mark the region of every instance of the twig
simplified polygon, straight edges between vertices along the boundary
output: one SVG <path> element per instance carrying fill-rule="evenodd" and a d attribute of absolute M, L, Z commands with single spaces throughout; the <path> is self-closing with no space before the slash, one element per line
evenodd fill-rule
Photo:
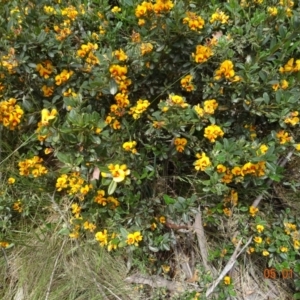
<path fill-rule="evenodd" d="M 63 242 L 61 247 L 57 256 L 54 264 L 52 273 L 51 274 L 49 283 L 46 294 L 45 300 L 48 300 L 50 293 L 51 287 L 53 280 L 54 275 L 58 262 L 58 260 L 62 252 L 64 246 L 66 242 L 66 238 Z"/>
<path fill-rule="evenodd" d="M 294 150 L 291 150 L 284 159 L 280 161 L 279 159 L 278 163 L 280 167 L 284 167 L 286 164 L 291 158 L 294 152 Z M 262 199 L 263 199 L 263 195 L 261 194 L 253 201 L 252 205 L 253 207 L 257 207 Z M 267 182 L 267 186 L 270 187 L 272 185 L 273 181 L 274 180 L 269 179 Z"/>
<path fill-rule="evenodd" d="M 196 233 L 200 251 L 204 267 L 206 272 L 211 271 L 212 271 L 211 267 L 209 266 L 207 256 L 208 258 L 207 244 L 204 232 L 201 214 L 200 207 L 200 205 L 198 209 L 199 211 L 196 215 L 194 224 L 193 225 L 195 232 Z"/>
<path fill-rule="evenodd" d="M 213 292 L 219 283 L 227 273 L 231 270 L 240 254 L 242 253 L 247 246 L 251 243 L 252 239 L 252 236 L 247 242 L 239 253 L 238 253 L 242 240 L 239 241 L 234 252 L 226 265 L 223 270 L 220 274 L 218 278 L 214 281 L 210 287 L 206 292 L 206 297 L 209 297 Z"/>

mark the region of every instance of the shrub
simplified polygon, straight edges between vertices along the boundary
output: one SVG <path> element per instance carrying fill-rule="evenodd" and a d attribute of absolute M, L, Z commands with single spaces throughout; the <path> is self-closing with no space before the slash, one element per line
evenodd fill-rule
<path fill-rule="evenodd" d="M 205 224 L 216 228 L 220 222 L 234 216 L 239 219 L 237 229 L 244 240 L 254 234 L 254 239 L 248 250 L 268 258 L 269 266 L 278 264 L 282 267 L 294 267 L 296 254 L 299 249 L 298 222 L 289 212 L 273 212 L 272 216 L 252 204 L 254 197 L 269 190 L 270 180 L 280 182 L 283 176 L 283 168 L 279 166 L 279 160 L 285 157 L 289 151 L 299 152 L 299 84 L 300 80 L 299 33 L 299 7 L 291 1 L 213 1 L 209 4 L 187 1 L 120 1 L 120 5 L 111 7 L 107 1 L 33 1 L 23 5 L 18 1 L 1 1 L 1 62 L 0 85 L 1 99 L 0 116 L 2 140 L 2 160 L 6 168 L 2 176 L 9 184 L 2 193 L 2 239 L 9 235 L 10 222 L 18 214 L 25 216 L 39 215 L 49 204 L 47 193 L 60 207 L 64 205 L 73 214 L 62 233 L 73 239 L 92 239 L 110 251 L 121 251 L 125 247 L 140 254 L 168 250 L 177 242 L 166 225 L 193 222 L 196 209 L 199 205 L 203 208 Z M 40 196 L 34 200 L 27 200 L 31 190 Z M 235 247 L 229 238 L 226 242 L 229 250 Z"/>

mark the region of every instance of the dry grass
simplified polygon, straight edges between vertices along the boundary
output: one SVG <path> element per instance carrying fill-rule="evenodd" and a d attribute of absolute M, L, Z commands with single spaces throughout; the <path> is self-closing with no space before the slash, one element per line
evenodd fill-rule
<path fill-rule="evenodd" d="M 80 245 L 69 240 L 69 238 L 51 234 L 47 234 L 40 240 L 31 232 L 26 235 L 27 245 L 20 245 L 11 250 L 7 250 L 6 257 L 2 256 L 0 260 L 1 267 L 0 298 L 3 300 L 39 300 L 43 299 L 48 300 L 64 300 L 123 299 L 138 299 L 138 295 L 134 293 L 131 286 L 125 284 L 124 279 L 127 271 L 124 262 L 101 250 L 99 246 L 91 244 Z"/>

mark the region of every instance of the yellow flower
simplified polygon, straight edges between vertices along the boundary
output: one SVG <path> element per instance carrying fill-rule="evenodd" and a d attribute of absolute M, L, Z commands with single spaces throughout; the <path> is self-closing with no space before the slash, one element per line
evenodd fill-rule
<path fill-rule="evenodd" d="M 56 109 L 52 109 L 51 112 L 47 109 L 43 109 L 41 112 L 42 119 L 41 117 L 41 119 L 42 125 L 47 126 L 49 124 L 49 120 L 51 120 L 55 118 L 57 114 L 57 110 Z"/>
<path fill-rule="evenodd" d="M 95 235 L 95 239 L 100 243 L 100 247 L 101 245 L 102 247 L 108 244 L 108 238 L 107 231 L 106 229 L 102 232 L 103 231 L 97 232 Z"/>
<path fill-rule="evenodd" d="M 77 203 L 73 203 L 71 206 L 72 211 L 72 215 L 73 213 L 75 218 L 79 218 L 80 216 L 81 208 Z"/>
<path fill-rule="evenodd" d="M 192 12 L 187 12 L 187 18 L 186 16 L 183 20 L 183 24 L 188 24 L 189 28 L 194 31 L 196 31 L 202 29 L 205 23 L 203 19 L 199 16 Z"/>
<path fill-rule="evenodd" d="M 174 143 L 175 147 L 176 145 L 176 150 L 179 152 L 183 152 L 184 148 L 187 143 L 187 140 L 184 138 L 175 138 Z"/>
<path fill-rule="evenodd" d="M 192 83 L 193 77 L 192 75 L 189 75 L 185 76 L 185 77 L 181 79 L 181 84 L 182 88 L 189 92 L 190 92 L 194 90 L 195 90 L 195 87 Z"/>
<path fill-rule="evenodd" d="M 300 151 L 300 144 L 296 144 L 294 145 L 297 151 Z"/>
<path fill-rule="evenodd" d="M 161 224 L 165 224 L 166 220 L 165 216 L 161 216 L 159 217 L 159 221 Z"/>
<path fill-rule="evenodd" d="M 127 239 L 126 242 L 128 245 L 132 245 L 135 244 L 135 239 L 134 234 L 130 233 L 127 235 Z"/>
<path fill-rule="evenodd" d="M 269 252 L 267 250 L 263 250 L 262 255 L 265 256 L 269 256 Z"/>
<path fill-rule="evenodd" d="M 212 14 L 210 21 L 210 23 L 213 23 L 217 21 L 222 22 L 220 23 L 224 24 L 228 23 L 229 16 L 224 13 L 224 12 L 217 10 L 216 12 Z"/>
<path fill-rule="evenodd" d="M 282 80 L 281 83 L 281 88 L 285 90 L 286 89 L 288 88 L 289 84 L 286 80 Z"/>
<path fill-rule="evenodd" d="M 276 16 L 278 13 L 278 11 L 276 7 L 268 7 L 267 9 L 268 13 L 272 16 Z"/>
<path fill-rule="evenodd" d="M 130 174 L 130 170 L 128 170 L 126 165 L 125 164 L 121 165 L 117 164 L 116 165 L 110 164 L 108 167 L 110 171 L 110 174 L 102 172 L 101 173 L 102 176 L 105 177 L 112 177 L 114 182 L 120 182 L 124 180 L 126 176 Z"/>
<path fill-rule="evenodd" d="M 9 245 L 9 243 L 7 242 L 1 241 L 0 244 L 0 248 L 7 248 Z"/>
<path fill-rule="evenodd" d="M 13 210 L 17 211 L 17 212 L 21 213 L 23 210 L 22 204 L 20 200 L 19 200 L 13 204 Z"/>
<path fill-rule="evenodd" d="M 217 172 L 220 173 L 225 173 L 227 169 L 226 166 L 225 166 L 221 164 L 220 164 L 218 165 L 217 166 Z"/>
<path fill-rule="evenodd" d="M 120 61 L 124 61 L 128 59 L 128 57 L 125 52 L 121 49 L 114 51 L 114 53 L 113 53 L 116 58 Z"/>
<path fill-rule="evenodd" d="M 151 225 L 151 227 L 150 227 L 153 232 L 157 227 L 157 225 L 154 221 Z"/>
<path fill-rule="evenodd" d="M 121 8 L 117 6 L 114 6 L 111 10 L 112 13 L 116 13 L 121 12 Z"/>
<path fill-rule="evenodd" d="M 195 104 L 194 109 L 199 117 L 203 117 L 204 115 L 204 110 L 200 107 L 199 103 L 198 105 L 196 105 Z"/>
<path fill-rule="evenodd" d="M 153 49 L 153 45 L 150 43 L 142 43 L 140 47 L 142 55 L 144 55 L 151 52 Z"/>
<path fill-rule="evenodd" d="M 279 140 L 280 144 L 284 144 L 288 142 L 292 141 L 292 137 L 290 136 L 289 136 L 288 132 L 286 132 L 283 130 L 279 131 L 276 135 L 276 136 Z"/>
<path fill-rule="evenodd" d="M 136 153 L 135 145 L 136 147 L 137 143 L 134 141 L 130 142 L 126 142 L 122 144 L 124 145 L 122 146 L 124 150 L 129 152 Z"/>
<path fill-rule="evenodd" d="M 255 243 L 260 244 L 262 243 L 262 238 L 260 237 L 255 237 L 254 240 Z"/>
<path fill-rule="evenodd" d="M 170 270 L 170 266 L 168 265 L 161 265 L 161 267 L 164 273 L 168 273 Z"/>
<path fill-rule="evenodd" d="M 202 152 L 202 154 L 197 153 L 196 156 L 198 159 L 192 164 L 194 165 L 196 170 L 199 171 L 199 170 L 203 171 L 208 167 L 211 165 L 211 160 L 210 162 L 209 156 L 208 158 L 204 152 Z"/>
<path fill-rule="evenodd" d="M 128 233 L 126 242 L 128 245 L 133 245 L 138 246 L 138 244 L 142 239 L 143 238 L 140 232 L 136 232 L 132 233 Z"/>
<path fill-rule="evenodd" d="M 53 86 L 49 87 L 49 86 L 44 85 L 42 86 L 42 90 L 43 92 L 45 97 L 50 97 L 53 93 L 54 88 Z"/>
<path fill-rule="evenodd" d="M 264 230 L 264 226 L 262 225 L 257 225 L 256 228 L 257 232 L 260 233 Z"/>
<path fill-rule="evenodd" d="M 251 206 L 250 205 L 249 212 L 252 217 L 254 217 L 256 215 L 259 210 L 257 207 Z"/>
<path fill-rule="evenodd" d="M 281 246 L 280 249 L 280 251 L 284 253 L 288 252 L 288 248 L 284 246 Z"/>
<path fill-rule="evenodd" d="M 138 21 L 138 25 L 141 26 L 145 25 L 146 21 L 145 19 L 139 19 Z"/>
<path fill-rule="evenodd" d="M 15 183 L 15 178 L 11 177 L 8 179 L 8 184 L 12 184 L 11 185 Z"/>
<path fill-rule="evenodd" d="M 231 173 L 235 176 L 240 176 L 242 172 L 241 168 L 237 166 L 235 166 L 231 171 Z"/>
<path fill-rule="evenodd" d="M 231 281 L 231 280 L 230 276 L 225 276 L 224 279 L 224 284 L 226 285 L 230 285 Z"/>
<path fill-rule="evenodd" d="M 204 137 L 205 137 L 210 140 L 210 142 L 214 143 L 218 137 L 223 137 L 224 133 L 220 127 L 214 124 L 213 125 L 209 125 L 209 126 L 205 128 L 204 133 Z"/>
<path fill-rule="evenodd" d="M 214 99 L 210 99 L 212 100 L 208 100 L 204 101 L 204 109 L 205 113 L 210 114 L 214 114 L 215 111 L 218 106 L 218 104 L 216 100 Z"/>
<path fill-rule="evenodd" d="M 225 79 L 229 79 L 235 76 L 235 71 L 233 69 L 233 65 L 232 61 L 228 60 L 225 60 L 225 61 L 221 63 L 220 67 L 216 72 L 215 80 L 219 80 L 223 77 L 227 78 Z"/>
<path fill-rule="evenodd" d="M 199 63 L 203 63 L 207 61 L 213 54 L 213 53 L 210 47 L 199 45 L 197 45 L 195 53 L 192 53 L 192 57 L 194 58 L 195 62 Z"/>

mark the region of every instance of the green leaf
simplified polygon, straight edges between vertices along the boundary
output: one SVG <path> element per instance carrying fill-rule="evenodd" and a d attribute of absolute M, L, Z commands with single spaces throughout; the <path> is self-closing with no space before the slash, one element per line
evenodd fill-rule
<path fill-rule="evenodd" d="M 125 228 L 121 227 L 120 230 L 120 232 L 123 238 L 127 238 L 127 237 L 129 233 Z"/>
<path fill-rule="evenodd" d="M 62 228 L 58 233 L 58 234 L 62 235 L 66 235 L 65 236 L 70 234 L 70 232 L 68 228 L 66 227 L 64 228 Z"/>
<path fill-rule="evenodd" d="M 174 204 L 176 202 L 175 199 L 172 198 L 165 194 L 164 193 L 163 198 L 164 200 L 167 205 Z"/>
<path fill-rule="evenodd" d="M 66 153 L 58 152 L 56 156 L 58 159 L 60 161 L 66 164 L 71 164 L 72 162 L 72 160 L 69 153 Z"/>
<path fill-rule="evenodd" d="M 116 189 L 117 187 L 117 183 L 113 180 L 112 180 L 108 187 L 108 195 L 112 195 Z"/>

